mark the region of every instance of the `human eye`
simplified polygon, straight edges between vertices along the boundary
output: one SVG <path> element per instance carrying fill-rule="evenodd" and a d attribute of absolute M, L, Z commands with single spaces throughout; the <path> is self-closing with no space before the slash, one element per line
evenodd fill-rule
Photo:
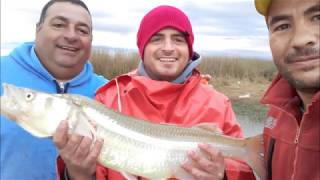
<path fill-rule="evenodd" d="M 180 43 L 185 43 L 186 41 L 186 39 L 182 36 L 175 36 L 174 39 L 175 42 Z"/>
<path fill-rule="evenodd" d="M 52 26 L 56 28 L 60 28 L 64 27 L 64 24 L 62 23 L 53 23 Z"/>
<path fill-rule="evenodd" d="M 312 16 L 311 20 L 316 22 L 320 22 L 320 14 L 315 14 L 317 15 Z"/>
<path fill-rule="evenodd" d="M 160 42 L 162 38 L 160 37 L 162 36 L 156 35 L 155 35 L 151 37 L 150 40 L 151 43 L 155 43 Z"/>
<path fill-rule="evenodd" d="M 52 26 L 55 28 L 57 28 L 57 29 L 65 27 L 65 23 L 63 21 L 59 20 L 56 20 L 52 22 L 51 25 Z"/>
<path fill-rule="evenodd" d="M 79 29 L 78 27 L 78 32 L 82 35 L 89 35 L 90 34 L 90 30 L 89 29 L 84 27 L 80 27 Z"/>
<path fill-rule="evenodd" d="M 279 31 L 284 31 L 290 28 L 290 25 L 288 24 L 279 24 L 281 25 L 276 25 L 274 29 L 272 30 L 276 32 Z"/>

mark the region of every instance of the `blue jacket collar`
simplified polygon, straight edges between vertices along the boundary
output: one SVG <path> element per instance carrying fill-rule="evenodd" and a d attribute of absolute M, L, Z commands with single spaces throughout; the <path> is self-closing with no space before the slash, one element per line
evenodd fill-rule
<path fill-rule="evenodd" d="M 35 74 L 37 74 L 40 78 L 44 78 L 50 81 L 55 81 L 55 79 L 46 69 L 41 63 L 37 56 L 35 52 L 35 46 L 34 42 L 27 42 L 18 47 L 18 48 L 14 49 L 10 56 L 12 56 L 14 60 L 27 69 Z M 71 86 L 76 86 L 86 82 L 91 76 L 93 72 L 93 68 L 90 62 L 88 61 L 87 61 L 84 66 L 83 70 L 76 76 L 72 79 L 67 82 Z"/>

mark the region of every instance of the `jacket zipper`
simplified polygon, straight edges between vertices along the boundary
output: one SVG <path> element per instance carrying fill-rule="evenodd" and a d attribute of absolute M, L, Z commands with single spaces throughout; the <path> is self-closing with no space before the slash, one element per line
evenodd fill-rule
<path fill-rule="evenodd" d="M 58 94 L 62 94 L 67 93 L 68 88 L 69 84 L 70 83 L 61 82 L 57 82 L 59 81 L 54 80 L 54 82 L 56 86 L 56 91 Z"/>
<path fill-rule="evenodd" d="M 60 92 L 64 92 L 65 89 L 64 82 L 58 82 L 59 88 L 60 88 Z"/>
<path fill-rule="evenodd" d="M 296 144 L 298 144 L 300 135 L 301 128 L 299 127 L 296 134 L 294 142 Z"/>
<path fill-rule="evenodd" d="M 295 178 L 297 164 L 298 154 L 298 149 L 299 149 L 298 145 L 301 132 L 301 130 L 303 122 L 303 117 L 300 124 L 300 125 L 297 130 L 297 132 L 294 140 L 295 148 L 295 152 L 293 166 L 293 172 L 291 178 L 291 180 L 294 180 Z"/>
<path fill-rule="evenodd" d="M 296 168 L 297 161 L 298 151 L 298 145 L 301 132 L 301 128 L 303 123 L 303 116 L 299 127 L 299 124 L 298 127 L 296 135 L 294 140 L 295 148 L 295 152 L 293 166 L 293 171 L 290 179 L 293 180 L 294 180 Z M 286 112 L 285 113 L 289 116 L 294 119 L 296 119 L 296 118 L 286 111 L 277 106 L 273 105 L 269 105 L 272 106 L 280 111 Z"/>
<path fill-rule="evenodd" d="M 271 138 L 269 144 L 268 149 L 267 153 L 268 151 L 267 158 L 267 164 L 266 169 L 267 167 L 267 178 L 268 180 L 272 180 L 272 163 L 274 148 L 275 142 L 275 138 Z"/>

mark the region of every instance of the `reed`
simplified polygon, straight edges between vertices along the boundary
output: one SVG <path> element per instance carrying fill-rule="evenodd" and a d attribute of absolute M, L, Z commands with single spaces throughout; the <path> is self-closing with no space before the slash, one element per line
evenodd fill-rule
<path fill-rule="evenodd" d="M 259 105 L 259 100 L 267 88 L 277 71 L 272 61 L 261 60 L 257 59 L 237 57 L 219 57 L 209 56 L 207 57 L 203 57 L 201 64 L 198 68 L 202 74 L 210 74 L 212 78 L 209 83 L 216 89 L 221 92 L 222 92 L 231 99 L 235 113 L 239 115 L 245 116 L 256 121 L 261 121 L 265 117 L 266 107 Z M 137 68 L 140 59 L 138 53 L 130 51 L 122 50 L 109 52 L 102 49 L 94 49 L 91 58 L 94 69 L 96 73 L 102 75 L 108 79 L 111 79 L 117 76 L 131 71 Z M 239 97 L 245 94 L 250 95 L 250 98 L 243 99 Z"/>
<path fill-rule="evenodd" d="M 261 81 L 265 80 L 270 81 L 273 77 L 276 71 L 276 69 L 272 61 L 265 61 L 257 59 L 253 59 L 237 57 L 203 57 L 202 61 L 198 69 L 199 69 L 202 74 L 210 74 L 212 77 L 219 78 L 229 79 L 246 80 L 253 82 Z M 140 59 L 138 53 L 133 52 L 129 51 L 121 50 L 113 52 L 108 52 L 101 49 L 95 49 L 92 54 L 91 59 L 93 65 L 96 73 L 104 76 L 109 79 L 111 79 L 118 75 L 126 73 L 136 68 Z"/>
<path fill-rule="evenodd" d="M 117 76 L 131 71 L 136 68 L 137 68 L 139 60 L 139 56 L 138 53 L 133 53 L 128 51 L 122 50 L 117 51 L 113 52 L 108 52 L 102 49 L 95 49 L 92 54 L 91 57 L 91 61 L 95 72 L 107 78 L 107 79 L 111 79 Z"/>

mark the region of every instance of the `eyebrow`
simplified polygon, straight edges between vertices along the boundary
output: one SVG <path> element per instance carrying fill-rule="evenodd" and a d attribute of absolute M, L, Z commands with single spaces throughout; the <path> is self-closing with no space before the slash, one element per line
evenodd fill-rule
<path fill-rule="evenodd" d="M 290 16 L 288 15 L 281 15 L 272 17 L 271 16 L 271 20 L 269 22 L 269 26 L 271 26 L 276 23 L 283 20 L 289 20 L 290 18 Z M 320 4 L 316 4 L 318 5 L 315 5 L 309 8 L 305 11 L 304 10 L 304 15 L 306 15 L 314 13 L 318 11 L 320 11 Z"/>
<path fill-rule="evenodd" d="M 291 18 L 287 15 L 281 15 L 277 16 L 271 17 L 271 20 L 269 22 L 269 26 L 271 26 L 276 23 L 283 20 L 288 20 Z"/>
<path fill-rule="evenodd" d="M 320 11 L 320 4 L 316 4 L 318 5 L 315 5 L 307 9 L 304 13 L 304 15 L 306 15 L 314 13 Z"/>
<path fill-rule="evenodd" d="M 69 21 L 66 17 L 62 16 L 56 16 L 52 18 L 51 21 L 55 20 L 56 19 L 61 20 L 65 22 L 68 22 Z M 82 26 L 87 27 L 91 32 L 91 28 L 87 23 L 81 22 L 76 23 L 80 26 Z"/>
<path fill-rule="evenodd" d="M 62 16 L 57 16 L 53 17 L 50 21 L 52 21 L 56 19 L 64 21 L 68 21 L 68 19 Z"/>
<path fill-rule="evenodd" d="M 172 34 L 171 36 L 178 37 L 185 37 L 185 35 L 181 33 L 174 33 L 176 34 Z M 164 36 L 164 34 L 163 33 L 159 33 L 159 32 L 153 35 L 154 36 Z"/>
<path fill-rule="evenodd" d="M 182 33 L 178 33 L 180 34 L 173 34 L 174 37 L 184 37 L 185 39 L 185 35 Z"/>

